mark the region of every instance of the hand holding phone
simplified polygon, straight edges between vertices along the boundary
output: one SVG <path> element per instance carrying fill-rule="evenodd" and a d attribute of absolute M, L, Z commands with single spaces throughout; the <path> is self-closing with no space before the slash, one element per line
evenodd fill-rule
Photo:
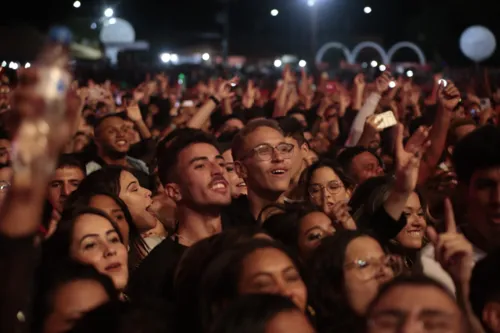
<path fill-rule="evenodd" d="M 480 101 L 480 106 L 482 111 L 487 110 L 491 108 L 491 100 L 488 98 L 481 98 Z"/>
<path fill-rule="evenodd" d="M 396 125 L 397 121 L 394 115 L 393 111 L 389 110 L 387 111 L 382 113 L 375 116 L 375 120 L 374 120 L 378 125 L 378 129 L 382 130 Z"/>

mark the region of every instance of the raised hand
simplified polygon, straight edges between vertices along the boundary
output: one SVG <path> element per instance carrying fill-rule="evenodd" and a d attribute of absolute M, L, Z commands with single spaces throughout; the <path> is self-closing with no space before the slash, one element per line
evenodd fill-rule
<path fill-rule="evenodd" d="M 468 285 L 471 276 L 473 265 L 473 245 L 467 240 L 463 234 L 457 232 L 456 224 L 451 201 L 447 198 L 444 203 L 445 205 L 445 223 L 446 229 L 444 233 L 438 234 L 434 228 L 430 226 L 427 229 L 427 236 L 434 246 L 435 250 L 435 258 L 448 273 L 457 285 L 461 286 Z"/>
<path fill-rule="evenodd" d="M 135 104 L 130 106 L 126 108 L 127 117 L 134 122 L 144 121 L 143 120 L 142 115 L 139 107 L 135 102 Z"/>
<path fill-rule="evenodd" d="M 452 81 L 447 81 L 446 87 L 443 83 L 440 86 L 438 92 L 438 101 L 445 109 L 450 111 L 454 110 L 461 101 L 460 93 Z"/>
<path fill-rule="evenodd" d="M 429 132 L 426 128 L 421 126 L 410 138 L 405 146 L 403 146 L 404 126 L 400 123 L 396 126 L 397 131 L 395 148 L 396 162 L 396 191 L 407 193 L 414 191 L 418 178 L 418 172 L 422 156 L 430 145 L 430 141 L 428 140 Z"/>
<path fill-rule="evenodd" d="M 360 73 L 356 75 L 354 79 L 354 85 L 355 89 L 359 90 L 363 90 L 364 89 L 366 85 L 365 78 L 363 73 Z"/>
<path fill-rule="evenodd" d="M 285 65 L 283 72 L 283 80 L 285 84 L 290 83 L 295 81 L 295 78 L 293 74 L 290 69 L 290 67 L 287 63 L 287 65 Z"/>
<path fill-rule="evenodd" d="M 256 97 L 257 91 L 258 90 L 254 87 L 254 83 L 253 80 L 249 80 L 244 94 L 242 100 L 243 105 L 248 109 L 251 108 L 254 103 Z"/>
<path fill-rule="evenodd" d="M 332 221 L 336 229 L 355 230 L 357 229 L 356 223 L 354 221 L 349 211 L 349 207 L 347 202 L 343 201 L 339 201 L 333 204 L 334 205 L 329 205 L 325 199 L 323 201 L 323 210 L 329 217 Z"/>
<path fill-rule="evenodd" d="M 389 84 L 391 80 L 391 77 L 389 73 L 385 72 L 379 76 L 376 80 L 375 83 L 376 89 L 379 94 L 382 94 L 389 89 Z"/>
<path fill-rule="evenodd" d="M 373 136 L 377 133 L 383 131 L 379 126 L 383 123 L 383 119 L 379 119 L 378 122 L 376 115 L 370 115 L 366 120 L 364 128 L 364 133 L 368 134 L 372 137 Z"/>
<path fill-rule="evenodd" d="M 232 79 L 228 80 L 221 81 L 218 86 L 216 90 L 215 97 L 220 101 L 227 98 L 234 96 L 234 92 L 230 91 L 233 84 L 237 84 L 239 82 L 239 78 L 237 77 L 233 77 Z"/>

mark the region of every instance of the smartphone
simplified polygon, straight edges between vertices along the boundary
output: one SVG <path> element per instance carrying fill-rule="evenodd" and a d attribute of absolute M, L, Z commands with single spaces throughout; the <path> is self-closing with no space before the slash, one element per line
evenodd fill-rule
<path fill-rule="evenodd" d="M 121 106 L 122 104 L 122 96 L 123 95 L 119 94 L 117 96 L 116 94 L 115 101 L 115 102 L 117 106 Z"/>
<path fill-rule="evenodd" d="M 389 110 L 375 116 L 375 120 L 377 123 L 381 121 L 382 119 L 382 121 L 378 126 L 379 129 L 383 129 L 391 127 L 396 125 L 397 121 L 394 115 L 393 111 Z"/>
<path fill-rule="evenodd" d="M 438 85 L 442 85 L 443 87 L 447 87 L 447 80 L 443 79 L 439 79 L 441 80 L 438 80 Z"/>
<path fill-rule="evenodd" d="M 491 100 L 488 98 L 481 98 L 480 101 L 480 106 L 481 110 L 486 110 L 491 108 Z"/>
<path fill-rule="evenodd" d="M 471 108 L 470 113 L 473 117 L 478 115 L 480 111 L 477 109 L 472 109 Z"/>

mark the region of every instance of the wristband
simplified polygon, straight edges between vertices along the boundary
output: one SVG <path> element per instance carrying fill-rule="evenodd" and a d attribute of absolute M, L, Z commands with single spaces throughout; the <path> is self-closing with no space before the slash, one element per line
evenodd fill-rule
<path fill-rule="evenodd" d="M 209 97 L 217 106 L 220 105 L 220 100 L 219 100 L 214 96 L 213 95 Z"/>

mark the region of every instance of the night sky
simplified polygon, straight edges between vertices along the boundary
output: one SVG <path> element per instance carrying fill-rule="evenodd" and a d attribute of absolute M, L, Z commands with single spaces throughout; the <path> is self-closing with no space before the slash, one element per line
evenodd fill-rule
<path fill-rule="evenodd" d="M 388 48 L 396 42 L 403 40 L 413 41 L 422 47 L 429 59 L 441 59 L 451 64 L 466 65 L 467 61 L 460 53 L 458 42 L 461 31 L 473 24 L 485 25 L 495 34 L 500 44 L 500 8 L 496 0 L 340 0 L 316 0 L 318 8 L 318 45 L 328 41 L 338 40 L 351 47 L 363 40 L 375 40 Z M 222 0 L 129 0 L 115 1 L 81 0 L 83 6 L 78 9 L 72 7 L 73 0 L 47 0 L 36 3 L 18 2 L 4 7 L 4 21 L 11 24 L 22 23 L 32 25 L 42 30 L 54 22 L 64 22 L 76 17 L 84 17 L 90 20 L 100 15 L 106 6 L 115 8 L 115 15 L 131 22 L 136 29 L 137 39 L 150 40 L 154 49 L 173 49 L 199 41 L 206 33 L 221 34 L 221 25 L 217 23 L 217 12 L 224 7 Z M 311 13 L 306 0 L 233 0 L 230 6 L 230 52 L 242 54 L 275 54 L 292 53 L 306 56 L 310 55 Z M 370 15 L 365 15 L 362 10 L 367 4 L 374 9 Z M 490 64 L 500 65 L 498 50 Z M 281 13 L 275 18 L 269 15 L 272 8 L 278 9 Z"/>

